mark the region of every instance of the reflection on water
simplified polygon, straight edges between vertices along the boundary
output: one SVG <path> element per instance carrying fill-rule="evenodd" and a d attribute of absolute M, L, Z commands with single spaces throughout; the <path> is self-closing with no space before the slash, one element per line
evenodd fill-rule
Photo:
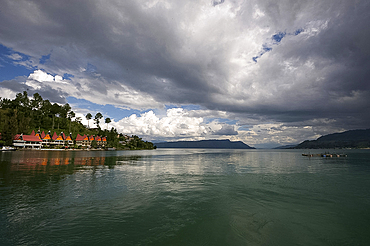
<path fill-rule="evenodd" d="M 370 193 L 370 151 L 348 151 L 348 158 L 338 158 L 332 159 L 303 157 L 300 150 L 216 150 L 186 149 L 172 150 L 161 149 L 152 151 L 19 151 L 0 154 L 0 245 L 204 245 L 367 245 L 370 239 L 368 222 L 370 218 Z"/>
<path fill-rule="evenodd" d="M 18 151 L 16 152 L 11 152 L 9 156 L 3 155 L 1 157 L 1 161 L 4 162 L 11 163 L 9 171 L 13 172 L 16 171 L 34 171 L 38 173 L 46 172 L 50 172 L 51 170 L 55 170 L 59 171 L 68 170 L 67 166 L 71 166 L 71 170 L 77 171 L 79 166 L 105 166 L 112 167 L 115 165 L 135 165 L 135 163 L 141 159 L 141 156 L 136 155 L 122 156 L 105 156 L 104 153 L 93 153 L 96 155 L 86 155 L 70 151 Z M 62 166 L 65 168 L 58 168 Z"/>

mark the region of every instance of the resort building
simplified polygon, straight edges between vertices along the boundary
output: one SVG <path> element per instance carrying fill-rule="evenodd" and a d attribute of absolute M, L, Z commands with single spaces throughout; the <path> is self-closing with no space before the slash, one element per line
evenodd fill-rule
<path fill-rule="evenodd" d="M 73 145 L 74 143 L 72 137 L 72 133 L 70 133 L 70 135 L 65 138 L 65 144 L 69 145 Z"/>
<path fill-rule="evenodd" d="M 82 135 L 78 134 L 77 133 L 76 141 L 76 145 L 81 146 L 89 146 L 89 139 L 87 135 L 80 136 Z"/>
<path fill-rule="evenodd" d="M 76 145 L 81 146 L 91 146 L 92 141 L 96 141 L 98 146 L 101 147 L 105 147 L 107 142 L 106 137 L 96 136 L 91 136 L 85 135 L 81 136 L 79 133 L 76 138 Z"/>
<path fill-rule="evenodd" d="M 94 135 L 90 136 L 86 135 L 82 136 L 78 133 L 75 142 L 72 137 L 72 133 L 67 136 L 62 132 L 58 135 L 55 131 L 52 136 L 50 130 L 46 135 L 44 131 L 42 133 L 33 131 L 30 135 L 18 134 L 13 139 L 13 143 L 14 147 L 21 148 L 37 148 L 58 146 L 66 148 L 73 147 L 75 143 L 77 146 L 90 147 L 93 141 L 95 140 L 98 147 L 105 147 L 107 143 L 107 137 L 95 136 Z"/>
<path fill-rule="evenodd" d="M 42 141 L 38 136 L 26 135 L 20 134 L 18 134 L 14 137 L 13 142 L 14 147 L 21 148 L 30 148 L 35 149 L 33 148 L 40 149 L 42 146 Z"/>

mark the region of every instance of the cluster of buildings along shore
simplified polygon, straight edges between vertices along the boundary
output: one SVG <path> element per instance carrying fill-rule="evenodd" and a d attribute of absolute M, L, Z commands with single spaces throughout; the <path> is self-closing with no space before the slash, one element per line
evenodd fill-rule
<path fill-rule="evenodd" d="M 13 138 L 13 143 L 14 147 L 19 148 L 33 148 L 31 149 L 52 148 L 57 146 L 59 147 L 61 146 L 65 148 L 70 148 L 75 146 L 87 147 L 91 147 L 92 142 L 95 140 L 98 148 L 104 148 L 107 143 L 107 136 L 101 137 L 103 136 L 85 135 L 81 136 L 79 133 L 74 141 L 71 134 L 66 136 L 62 131 L 59 135 L 55 132 L 51 135 L 50 130 L 46 135 L 44 131 L 35 133 L 33 130 L 30 135 L 18 134 Z"/>

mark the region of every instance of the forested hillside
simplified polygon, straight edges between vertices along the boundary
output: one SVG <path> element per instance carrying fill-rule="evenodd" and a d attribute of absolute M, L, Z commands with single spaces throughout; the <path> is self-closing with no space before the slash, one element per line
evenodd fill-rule
<path fill-rule="evenodd" d="M 50 131 L 59 133 L 63 132 L 67 134 L 72 133 L 74 140 L 78 134 L 83 135 L 94 135 L 107 136 L 108 147 L 139 149 L 137 148 L 148 149 L 153 148 L 153 144 L 149 142 L 145 142 L 140 138 L 136 136 L 130 137 L 130 141 L 127 141 L 127 137 L 122 134 L 118 133 L 116 129 L 112 127 L 111 130 L 102 130 L 100 127 L 100 122 L 103 117 L 102 113 L 97 113 L 93 119 L 96 126 L 94 129 L 86 128 L 81 122 L 81 117 L 76 117 L 69 104 L 60 105 L 56 103 L 52 103 L 48 100 L 44 100 L 37 92 L 30 98 L 26 91 L 22 93 L 18 93 L 15 99 L 0 98 L 0 130 L 1 136 L 0 145 L 12 145 L 13 135 L 20 134 L 30 134 L 32 130 L 37 131 L 38 130 L 47 132 Z M 93 116 L 88 112 L 86 119 L 90 120 Z M 110 119 L 106 118 L 104 123 L 109 123 Z M 126 146 L 121 145 L 124 141 Z"/>
<path fill-rule="evenodd" d="M 321 137 L 316 140 L 310 140 L 312 141 L 307 140 L 293 148 L 303 149 L 302 148 L 318 149 L 321 148 L 370 148 L 370 129 L 365 130 L 352 130 L 340 133 L 336 133 L 327 135 Z"/>

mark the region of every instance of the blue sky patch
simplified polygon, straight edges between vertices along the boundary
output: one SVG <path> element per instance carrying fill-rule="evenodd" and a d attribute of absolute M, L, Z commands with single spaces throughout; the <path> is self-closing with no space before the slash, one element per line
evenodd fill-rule
<path fill-rule="evenodd" d="M 65 73 L 64 75 L 63 73 L 63 77 L 65 80 L 69 80 L 74 77 L 72 74 Z"/>
<path fill-rule="evenodd" d="M 165 105 L 165 108 L 166 110 L 174 108 L 182 108 L 186 110 L 199 110 L 202 108 L 198 105 L 192 105 L 194 104 L 186 105 L 182 105 L 180 106 L 171 104 L 169 105 Z"/>
<path fill-rule="evenodd" d="M 267 47 L 267 46 L 265 43 L 263 46 L 263 51 L 266 52 L 273 50 L 272 49 L 271 47 Z"/>
<path fill-rule="evenodd" d="M 39 62 L 41 63 L 39 64 L 44 64 L 50 60 L 50 58 L 51 54 L 47 54 L 49 55 L 42 56 Z"/>
<path fill-rule="evenodd" d="M 17 61 L 25 61 L 29 59 L 30 58 L 26 55 L 16 52 L 9 48 L 0 44 L 0 81 L 9 80 L 13 79 L 20 76 L 27 76 L 35 69 L 33 68 L 28 68 L 24 66 L 14 64 L 14 60 L 9 57 L 10 56 L 14 54 L 15 54 L 22 57 Z"/>
<path fill-rule="evenodd" d="M 277 43 L 281 42 L 282 39 L 286 36 L 286 32 L 280 32 L 272 36 L 273 41 L 277 42 Z"/>
<path fill-rule="evenodd" d="M 97 67 L 89 63 L 88 63 L 86 68 L 86 72 L 93 73 L 95 73 L 97 71 Z"/>
<path fill-rule="evenodd" d="M 298 35 L 305 30 L 301 28 L 302 29 L 297 29 L 294 33 L 294 35 Z"/>
<path fill-rule="evenodd" d="M 280 32 L 276 34 L 274 34 L 271 38 L 271 39 L 273 42 L 274 43 L 269 46 L 267 43 L 262 45 L 262 50 L 259 55 L 252 58 L 253 61 L 257 63 L 257 59 L 267 52 L 271 51 L 272 49 L 271 45 L 278 45 L 281 41 L 286 35 L 294 35 L 294 36 L 298 35 L 305 30 L 301 28 L 292 33 Z"/>

